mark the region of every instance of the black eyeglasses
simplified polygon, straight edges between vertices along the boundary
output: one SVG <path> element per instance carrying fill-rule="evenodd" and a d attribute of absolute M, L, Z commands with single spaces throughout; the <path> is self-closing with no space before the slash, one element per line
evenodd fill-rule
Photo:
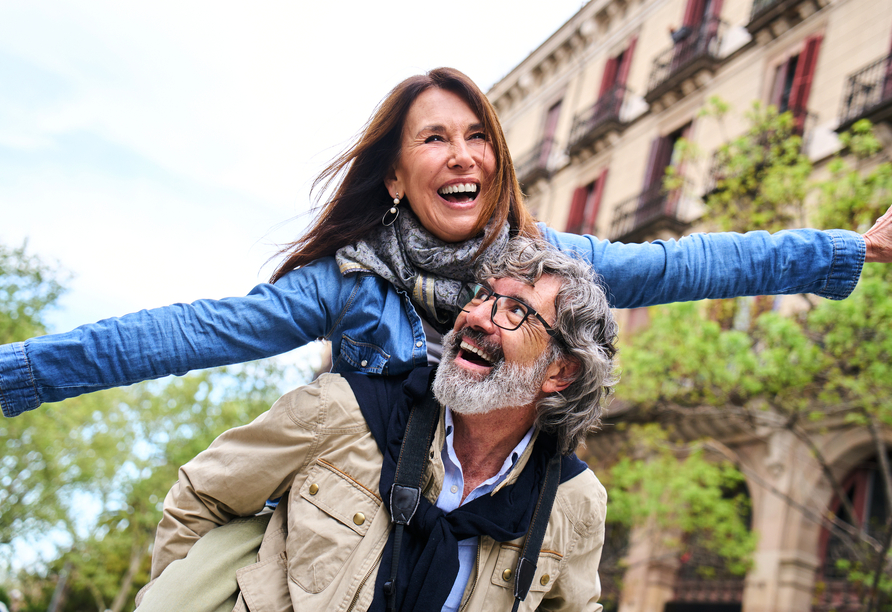
<path fill-rule="evenodd" d="M 477 283 L 465 283 L 458 297 L 458 304 L 465 304 L 461 307 L 462 311 L 467 312 L 494 297 L 491 313 L 491 320 L 497 326 L 506 330 L 516 330 L 531 316 L 537 318 L 551 337 L 558 338 L 560 333 L 553 329 L 536 310 L 518 299 L 498 294 L 488 287 Z"/>

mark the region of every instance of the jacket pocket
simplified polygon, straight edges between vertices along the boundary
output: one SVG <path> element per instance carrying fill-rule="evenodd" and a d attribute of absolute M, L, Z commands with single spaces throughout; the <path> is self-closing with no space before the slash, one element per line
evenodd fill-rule
<path fill-rule="evenodd" d="M 318 593 L 325 589 L 333 580 L 367 532 L 381 504 L 380 499 L 370 490 L 332 465 L 320 460 L 311 468 L 298 496 L 294 496 L 289 509 L 288 562 L 289 577 L 307 592 Z"/>
<path fill-rule="evenodd" d="M 344 333 L 340 347 L 338 362 L 343 360 L 351 365 L 353 369 L 367 373 L 378 374 L 383 374 L 391 356 L 375 344 L 355 341 Z M 333 371 L 341 371 L 337 367 L 333 367 Z"/>
<path fill-rule="evenodd" d="M 491 578 L 492 585 L 509 589 L 513 592 L 516 571 L 521 549 L 517 544 L 501 543 L 496 565 Z M 536 571 L 530 589 L 530 593 L 544 593 L 550 590 L 559 575 L 562 556 L 559 552 L 547 550 L 541 550 L 539 554 Z"/>

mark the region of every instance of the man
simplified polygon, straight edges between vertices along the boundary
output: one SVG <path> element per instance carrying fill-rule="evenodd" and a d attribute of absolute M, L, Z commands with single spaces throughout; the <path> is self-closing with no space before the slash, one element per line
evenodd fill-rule
<path fill-rule="evenodd" d="M 207 450 L 181 469 L 179 480 L 166 499 L 153 556 L 153 578 L 186 555 L 195 542 L 218 525 L 257 513 L 269 498 L 282 498 L 266 527 L 256 563 L 238 570 L 238 610 L 384 610 L 389 604 L 400 610 L 510 610 L 515 602 L 515 573 L 537 509 L 552 504 L 541 547 L 532 551 L 536 571 L 520 609 L 599 610 L 597 569 L 603 541 L 606 493 L 592 472 L 571 453 L 599 421 L 601 403 L 614 383 L 613 363 L 616 328 L 604 294 L 586 265 L 537 242 L 516 238 L 498 268 L 481 270 L 481 285 L 467 286 L 460 303 L 466 303 L 452 330 L 444 338 L 444 354 L 431 387 L 438 404 L 429 400 L 431 368 L 421 368 L 400 379 L 349 375 L 323 375 L 313 384 L 287 394 L 251 424 L 225 433 Z M 403 446 L 407 422 L 422 413 L 424 406 L 432 406 L 433 442 L 422 441 L 421 500 L 398 545 L 391 519 L 391 485 L 413 436 Z M 544 483 L 560 463 L 559 486 L 550 500 Z M 142 604 L 153 598 L 152 587 Z"/>

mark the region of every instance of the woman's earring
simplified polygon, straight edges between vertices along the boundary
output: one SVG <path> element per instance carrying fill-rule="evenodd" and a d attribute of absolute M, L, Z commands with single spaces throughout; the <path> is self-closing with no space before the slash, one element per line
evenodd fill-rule
<path fill-rule="evenodd" d="M 393 206 L 387 211 L 382 219 L 382 224 L 385 226 L 389 226 L 393 224 L 397 219 L 399 215 L 400 209 L 397 207 L 400 203 L 399 193 L 397 192 L 393 200 Z"/>

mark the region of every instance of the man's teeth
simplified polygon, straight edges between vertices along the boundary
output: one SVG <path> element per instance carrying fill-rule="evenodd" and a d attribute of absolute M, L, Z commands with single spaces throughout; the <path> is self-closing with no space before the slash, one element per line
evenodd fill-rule
<path fill-rule="evenodd" d="M 457 193 L 476 193 L 478 185 L 470 183 L 468 184 L 457 184 L 449 185 L 440 189 L 439 192 L 441 195 L 445 195 Z"/>
<path fill-rule="evenodd" d="M 463 350 L 471 352 L 477 355 L 489 363 L 493 363 L 493 358 L 481 349 L 478 348 L 470 344 L 463 340 L 460 345 Z"/>

